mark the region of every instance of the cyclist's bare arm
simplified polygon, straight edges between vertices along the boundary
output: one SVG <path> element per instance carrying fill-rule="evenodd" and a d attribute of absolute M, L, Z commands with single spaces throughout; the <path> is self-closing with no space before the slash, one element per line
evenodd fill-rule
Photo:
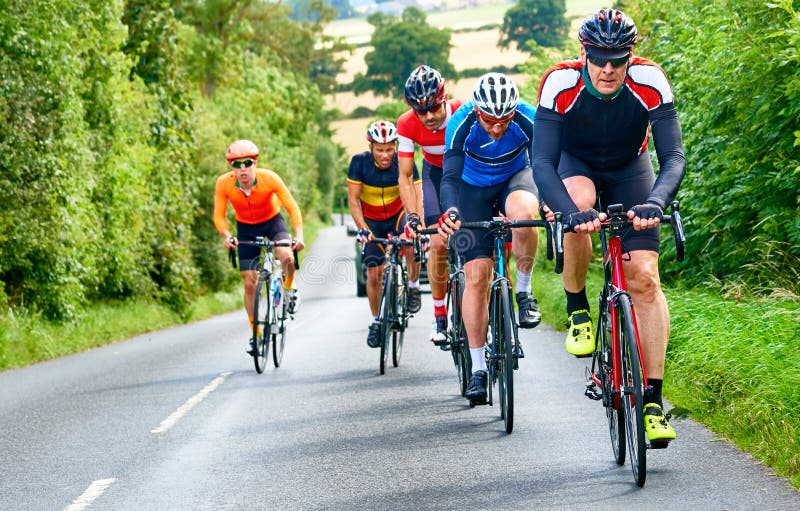
<path fill-rule="evenodd" d="M 422 217 L 422 201 L 421 184 L 414 183 L 413 173 L 414 167 L 414 157 L 402 157 L 398 156 L 399 179 L 398 182 L 400 198 L 407 213 L 415 213 Z"/>
<path fill-rule="evenodd" d="M 293 250 L 300 251 L 304 248 L 303 237 L 303 224 L 301 211 L 297 203 L 288 188 L 279 176 L 275 175 L 274 189 L 284 208 L 288 211 L 294 233 L 294 239 Z"/>
<path fill-rule="evenodd" d="M 362 187 L 361 183 L 353 182 L 348 180 L 347 184 L 348 200 L 348 204 L 352 218 L 358 230 L 364 229 L 368 229 L 362 210 L 360 197 L 361 195 Z"/>

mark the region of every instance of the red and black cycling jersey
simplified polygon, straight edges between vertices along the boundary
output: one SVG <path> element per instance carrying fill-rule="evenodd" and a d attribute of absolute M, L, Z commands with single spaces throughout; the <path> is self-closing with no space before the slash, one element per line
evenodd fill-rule
<path fill-rule="evenodd" d="M 647 150 L 649 138 L 652 133 L 660 167 L 660 172 L 649 198 L 664 208 L 675 196 L 685 171 L 681 132 L 670 86 L 664 71 L 652 61 L 634 56 L 628 68 L 626 80 L 619 93 L 611 99 L 601 99 L 590 93 L 586 86 L 582 60 L 564 61 L 550 68 L 540 82 L 534 127 L 532 166 L 539 191 L 553 210 L 568 212 L 577 210 L 556 172 L 562 151 L 582 160 L 594 169 L 605 172 L 618 170 Z"/>

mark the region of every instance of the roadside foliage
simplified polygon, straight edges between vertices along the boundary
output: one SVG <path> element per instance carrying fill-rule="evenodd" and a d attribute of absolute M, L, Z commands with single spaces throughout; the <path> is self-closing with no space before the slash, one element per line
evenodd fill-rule
<path fill-rule="evenodd" d="M 0 305 L 61 320 L 71 320 L 87 303 L 136 297 L 156 299 L 185 316 L 198 293 L 223 288 L 230 272 L 211 220 L 214 179 L 227 170 L 223 151 L 236 138 L 251 138 L 262 150 L 260 165 L 276 170 L 290 186 L 306 215 L 329 216 L 334 176 L 340 155 L 331 140 L 316 77 L 329 89 L 328 75 L 342 63 L 332 58 L 337 42 L 315 49 L 324 23 L 332 18 L 334 11 L 324 8 L 314 22 L 291 22 L 288 7 L 249 0 L 107 0 L 30 2 L 8 0 L 0 24 Z"/>
<path fill-rule="evenodd" d="M 641 41 L 636 51 L 662 64 L 671 80 L 682 125 L 687 159 L 687 174 L 679 197 L 687 221 L 689 264 L 666 266 L 668 276 L 693 284 L 701 284 L 710 277 L 739 284 L 763 294 L 785 289 L 800 295 L 800 170 L 800 33 L 800 3 L 795 0 L 772 2 L 678 0 L 668 3 L 628 0 L 621 5 L 640 27 Z"/>

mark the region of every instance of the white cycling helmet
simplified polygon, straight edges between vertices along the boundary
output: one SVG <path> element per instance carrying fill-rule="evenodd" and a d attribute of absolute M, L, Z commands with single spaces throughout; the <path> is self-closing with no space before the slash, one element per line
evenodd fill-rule
<path fill-rule="evenodd" d="M 510 116 L 515 112 L 519 98 L 519 92 L 517 87 L 511 78 L 502 73 L 490 72 L 480 77 L 476 83 L 473 89 L 472 99 L 475 106 L 481 113 L 493 119 L 504 119 Z"/>
<path fill-rule="evenodd" d="M 397 141 L 398 138 L 397 129 L 394 124 L 388 121 L 383 120 L 375 122 L 370 125 L 367 131 L 367 140 L 371 142 L 382 143 L 388 143 Z"/>

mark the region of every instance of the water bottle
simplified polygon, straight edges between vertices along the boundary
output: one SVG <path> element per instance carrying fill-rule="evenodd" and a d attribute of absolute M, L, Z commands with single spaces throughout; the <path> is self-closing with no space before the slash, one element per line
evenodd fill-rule
<path fill-rule="evenodd" d="M 281 300 L 281 295 L 282 291 L 279 279 L 276 278 L 272 280 L 273 303 L 273 307 L 277 308 L 280 304 Z"/>

